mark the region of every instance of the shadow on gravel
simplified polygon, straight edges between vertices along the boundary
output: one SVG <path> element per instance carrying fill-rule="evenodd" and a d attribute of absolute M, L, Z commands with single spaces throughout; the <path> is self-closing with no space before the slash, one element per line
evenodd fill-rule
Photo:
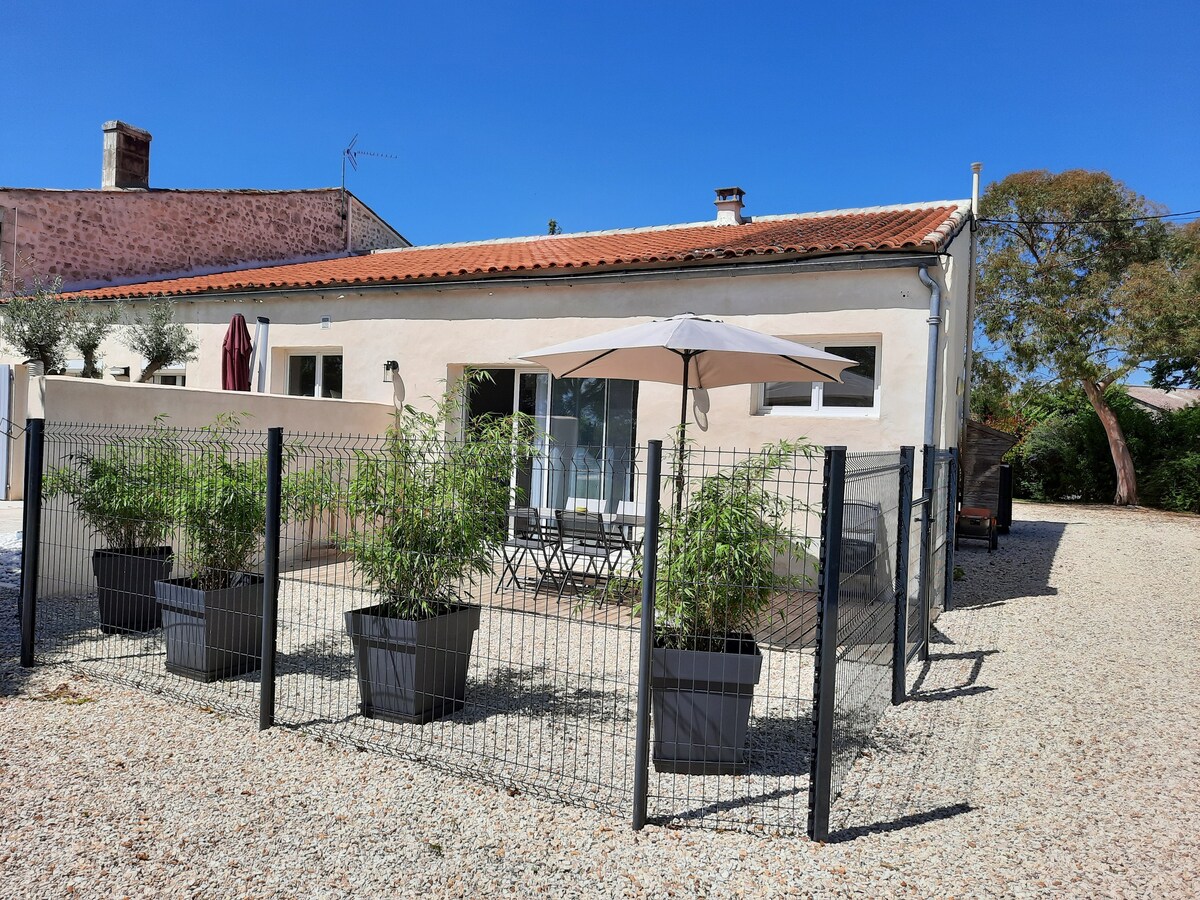
<path fill-rule="evenodd" d="M 953 608 L 977 608 L 1001 604 L 1016 598 L 1055 596 L 1059 592 L 1050 582 L 1052 564 L 1068 522 L 1022 521 L 1013 523 L 1010 533 L 1002 537 L 998 551 L 990 553 L 983 543 L 963 543 L 954 553 L 954 565 L 963 569 L 964 577 L 955 583 L 953 589 Z"/>
<path fill-rule="evenodd" d="M 20 635 L 19 622 L 16 611 L 16 597 L 2 596 L 0 600 L 0 698 L 20 695 L 32 671 L 20 666 Z"/>
<path fill-rule="evenodd" d="M 931 653 L 928 660 L 924 662 L 910 690 L 909 699 L 918 702 L 927 702 L 944 700 L 990 692 L 994 687 L 977 684 L 985 658 L 1000 652 L 997 648 L 988 650 L 953 652 Z M 971 668 L 962 684 L 951 687 L 932 689 L 924 689 L 924 683 L 931 671 L 932 666 L 940 661 L 972 661 Z"/>
<path fill-rule="evenodd" d="M 449 718 L 461 724 L 474 724 L 497 714 L 517 714 L 532 718 L 573 719 L 584 720 L 590 725 L 630 721 L 633 714 L 631 695 L 579 686 L 571 687 L 555 682 L 554 674 L 543 665 L 528 669 L 499 668 L 483 680 L 468 682 L 466 706 Z"/>
<path fill-rule="evenodd" d="M 277 653 L 277 672 L 281 675 L 307 675 L 330 682 L 338 682 L 348 680 L 356 676 L 352 656 L 344 646 L 344 641 L 340 640 L 315 641 L 295 649 Z"/>
<path fill-rule="evenodd" d="M 811 767 L 811 745 L 812 723 L 811 715 L 802 717 L 756 718 L 749 728 L 749 749 L 747 774 L 764 775 L 780 777 L 789 776 L 808 775 Z"/>
<path fill-rule="evenodd" d="M 807 794 L 808 786 L 775 790 L 761 794 L 707 804 L 692 810 L 673 814 L 669 816 L 650 817 L 647 821 L 653 824 L 671 828 L 693 820 L 702 820 L 709 816 L 750 806 L 764 805 L 803 793 Z"/>
<path fill-rule="evenodd" d="M 828 843 L 839 843 L 853 840 L 871 834 L 883 834 L 950 818 L 970 812 L 974 809 L 969 803 L 962 802 L 940 807 L 925 812 L 909 814 L 890 821 L 882 822 L 842 829 L 830 835 Z"/>

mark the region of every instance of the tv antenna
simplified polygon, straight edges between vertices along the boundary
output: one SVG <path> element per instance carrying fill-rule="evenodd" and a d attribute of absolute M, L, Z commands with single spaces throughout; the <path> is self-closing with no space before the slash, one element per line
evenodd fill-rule
<path fill-rule="evenodd" d="M 351 168 L 357 171 L 359 157 L 366 157 L 395 160 L 400 158 L 396 155 L 356 149 L 356 145 L 359 135 L 355 133 L 342 153 L 341 171 L 342 219 L 347 218 L 346 197 L 346 163 L 350 164 Z"/>

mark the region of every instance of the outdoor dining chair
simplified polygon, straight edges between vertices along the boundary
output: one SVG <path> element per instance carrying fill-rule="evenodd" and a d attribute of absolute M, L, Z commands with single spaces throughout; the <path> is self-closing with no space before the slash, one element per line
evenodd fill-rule
<path fill-rule="evenodd" d="M 519 570 L 532 555 L 539 577 L 550 563 L 549 555 L 554 552 L 554 539 L 543 526 L 539 512 L 535 507 L 519 507 L 509 511 L 512 522 L 512 536 L 503 542 L 504 571 L 494 590 L 497 594 L 507 587 L 528 588 L 528 581 L 522 581 Z"/>
<path fill-rule="evenodd" d="M 599 583 L 614 575 L 616 564 L 625 548 L 621 535 L 613 532 L 599 512 L 576 512 L 572 510 L 556 510 L 557 538 L 553 555 L 561 562 L 561 571 L 552 573 L 548 564 L 535 588 L 535 597 L 540 590 L 543 581 L 552 574 L 557 575 L 558 587 L 557 595 L 560 601 L 568 586 L 576 596 L 584 594 L 589 578 Z"/>

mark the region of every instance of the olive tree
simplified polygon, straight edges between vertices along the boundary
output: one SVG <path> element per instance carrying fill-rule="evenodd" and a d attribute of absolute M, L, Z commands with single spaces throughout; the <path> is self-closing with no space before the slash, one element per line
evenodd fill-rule
<path fill-rule="evenodd" d="M 174 302 L 163 298 L 156 298 L 151 300 L 144 310 L 135 314 L 125 328 L 122 338 L 124 344 L 148 361 L 138 380 L 142 383 L 149 382 L 160 369 L 195 359 L 198 343 L 187 326 L 176 321 Z"/>
<path fill-rule="evenodd" d="M 114 327 L 119 316 L 119 310 L 114 304 L 86 303 L 76 303 L 70 313 L 69 332 L 69 341 L 79 352 L 83 359 L 82 378 L 101 378 L 102 372 L 97 361 L 97 353 L 100 346 Z"/>
<path fill-rule="evenodd" d="M 14 295 L 6 300 L 0 313 L 0 339 L 30 361 L 40 363 L 45 373 L 61 372 L 65 359 L 65 349 L 68 345 L 71 333 L 71 305 L 59 298 L 60 280 L 49 281 L 35 280 L 30 288 L 20 295 Z"/>

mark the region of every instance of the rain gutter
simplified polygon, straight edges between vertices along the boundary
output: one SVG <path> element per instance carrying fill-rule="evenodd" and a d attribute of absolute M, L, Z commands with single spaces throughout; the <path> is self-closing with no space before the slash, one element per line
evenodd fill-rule
<path fill-rule="evenodd" d="M 924 445 L 932 445 L 934 441 L 935 412 L 937 395 L 938 363 L 937 355 L 941 321 L 941 287 L 935 279 L 931 278 L 925 265 L 921 265 L 918 270 L 918 276 L 922 282 L 930 291 L 929 315 L 927 321 L 929 327 L 924 427 Z"/>

